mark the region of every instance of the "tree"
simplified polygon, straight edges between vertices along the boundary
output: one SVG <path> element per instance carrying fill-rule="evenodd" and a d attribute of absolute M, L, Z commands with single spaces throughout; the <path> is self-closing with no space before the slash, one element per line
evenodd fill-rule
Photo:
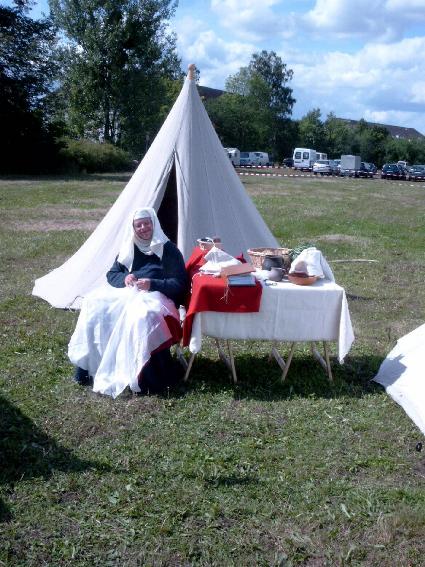
<path fill-rule="evenodd" d="M 379 164 L 383 163 L 386 147 L 391 139 L 390 135 L 387 129 L 381 126 L 370 126 L 363 120 L 361 120 L 356 127 L 356 137 L 358 141 L 359 154 L 361 155 L 363 160 Z"/>
<path fill-rule="evenodd" d="M 263 51 L 253 55 L 249 65 L 241 68 L 235 75 L 228 77 L 226 84 L 227 93 L 218 99 L 208 102 L 207 106 L 214 123 L 224 143 L 244 149 L 260 148 L 276 156 L 283 155 L 283 150 L 285 137 L 284 132 L 288 127 L 288 118 L 291 114 L 295 100 L 292 96 L 292 89 L 286 84 L 292 79 L 293 73 L 274 52 Z"/>
<path fill-rule="evenodd" d="M 321 112 L 319 108 L 309 111 L 299 122 L 299 144 L 305 147 L 315 149 L 318 151 L 323 151 L 326 143 L 324 126 L 321 120 Z"/>
<path fill-rule="evenodd" d="M 49 95 L 53 90 L 56 71 L 55 55 L 56 33 L 51 21 L 47 19 L 34 21 L 27 15 L 29 2 L 23 0 L 15 2 L 15 7 L 0 6 L 0 116 L 2 127 L 2 139 L 3 147 L 0 157 L 0 171 L 30 171 L 43 169 L 47 163 L 52 163 L 52 157 L 55 152 L 55 125 L 51 123 L 52 110 Z"/>
<path fill-rule="evenodd" d="M 293 77 L 293 71 L 287 67 L 279 56 L 273 51 L 269 53 L 264 50 L 259 54 L 254 54 L 248 68 L 252 78 L 253 78 L 252 89 L 254 95 L 259 94 L 258 100 L 261 101 L 271 110 L 275 117 L 284 119 L 292 114 L 292 107 L 296 101 L 292 96 L 292 89 L 286 85 Z M 262 83 L 267 87 L 265 89 Z M 255 80 L 256 78 L 261 80 Z"/>
<path fill-rule="evenodd" d="M 261 144 L 261 139 L 264 135 L 258 123 L 262 121 L 255 120 L 253 117 L 258 117 L 258 110 L 253 104 L 253 100 L 247 97 L 237 94 L 224 93 L 222 96 L 208 101 L 207 106 L 208 112 L 218 135 L 224 146 L 231 147 L 236 147 L 244 149 L 253 148 Z"/>
<path fill-rule="evenodd" d="M 147 137 L 154 134 L 158 126 L 157 117 L 166 94 L 167 84 L 164 79 L 176 79 L 181 76 L 180 63 L 175 51 L 175 36 L 167 32 L 166 23 L 175 11 L 176 1 L 170 0 L 50 0 L 50 8 L 55 22 L 63 30 L 68 42 L 62 53 L 64 69 L 62 95 L 65 99 L 66 118 L 77 136 L 97 138 L 99 136 L 106 141 L 115 142 L 136 153 L 144 150 Z"/>
<path fill-rule="evenodd" d="M 351 141 L 352 133 L 348 127 L 344 123 L 344 122 L 337 118 L 334 113 L 329 113 L 323 125 L 324 129 L 325 145 L 325 150 L 328 154 L 329 157 L 338 158 L 343 154 L 349 154 L 351 151 Z"/>

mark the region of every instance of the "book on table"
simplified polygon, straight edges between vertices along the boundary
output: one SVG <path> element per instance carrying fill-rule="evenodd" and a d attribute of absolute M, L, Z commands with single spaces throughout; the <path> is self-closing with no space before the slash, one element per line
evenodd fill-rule
<path fill-rule="evenodd" d="M 256 271 L 253 265 L 249 263 L 239 263 L 241 264 L 227 266 L 222 268 L 220 274 L 222 277 L 226 278 L 230 276 L 242 275 L 249 274 Z"/>
<path fill-rule="evenodd" d="M 255 277 L 251 274 L 245 274 L 241 275 L 229 275 L 227 278 L 229 287 L 230 286 L 255 286 L 256 282 L 256 281 Z"/>

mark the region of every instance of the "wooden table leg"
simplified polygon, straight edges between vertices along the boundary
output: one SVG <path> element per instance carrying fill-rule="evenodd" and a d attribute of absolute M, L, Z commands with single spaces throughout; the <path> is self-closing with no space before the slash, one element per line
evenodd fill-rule
<path fill-rule="evenodd" d="M 197 353 L 192 353 L 189 360 L 183 380 L 185 382 L 187 381 L 193 364 L 196 354 Z"/>
<path fill-rule="evenodd" d="M 313 355 L 316 359 L 319 362 L 326 372 L 330 381 L 333 380 L 330 363 L 328 348 L 326 341 L 323 341 L 323 345 L 325 357 L 325 360 L 317 349 L 315 342 L 311 342 L 311 350 Z"/>
<path fill-rule="evenodd" d="M 281 380 L 284 381 L 289 370 L 290 365 L 292 360 L 296 344 L 297 343 L 292 341 L 290 351 L 287 358 L 286 362 L 280 354 L 275 346 L 272 347 L 271 353 L 283 371 Z"/>
<path fill-rule="evenodd" d="M 233 352 L 230 340 L 227 340 L 227 344 L 229 355 L 230 362 L 233 381 L 236 385 L 237 381 L 237 378 L 235 364 L 234 359 Z"/>
<path fill-rule="evenodd" d="M 323 345 L 325 357 L 327 368 L 328 376 L 330 381 L 333 381 L 332 371 L 331 368 L 329 354 L 328 345 L 326 341 L 323 341 Z"/>
<path fill-rule="evenodd" d="M 218 339 L 215 339 L 216 344 L 219 354 L 220 359 L 223 361 L 232 375 L 233 381 L 235 383 L 237 382 L 237 378 L 234 360 L 232 348 L 229 340 L 226 340 L 228 351 L 228 356 L 223 350 Z"/>

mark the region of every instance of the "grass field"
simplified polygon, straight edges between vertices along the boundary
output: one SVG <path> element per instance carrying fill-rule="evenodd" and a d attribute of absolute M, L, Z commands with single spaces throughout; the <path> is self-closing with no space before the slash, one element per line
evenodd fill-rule
<path fill-rule="evenodd" d="M 261 213 L 283 246 L 314 242 L 330 261 L 338 282 L 346 288 L 356 340 L 343 367 L 333 358 L 334 383 L 330 382 L 305 347 L 297 350 L 287 380 L 281 385 L 278 365 L 268 361 L 269 344 L 241 342 L 235 346 L 239 383 L 234 386 L 210 341 L 196 360 L 188 384 L 166 397 L 138 397 L 125 393 L 115 401 L 75 385 L 66 352 L 77 314 L 55 309 L 31 294 L 34 279 L 57 267 L 81 245 L 126 184 L 126 175 L 95 175 L 78 178 L 4 178 L 0 180 L 1 262 L 0 283 L 0 566 L 295 566 L 349 565 L 422 566 L 425 549 L 425 458 L 414 446 L 423 437 L 406 415 L 371 379 L 396 339 L 424 322 L 425 292 L 424 285 L 425 185 L 381 180 L 247 177 L 242 180 Z M 358 258 L 375 262 L 347 262 Z"/>

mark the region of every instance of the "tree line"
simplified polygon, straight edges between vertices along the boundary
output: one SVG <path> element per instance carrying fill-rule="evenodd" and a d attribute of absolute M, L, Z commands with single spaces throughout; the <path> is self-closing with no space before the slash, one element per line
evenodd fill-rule
<path fill-rule="evenodd" d="M 49 0 L 50 16 L 36 21 L 30 17 L 31 0 L 16 0 L 11 7 L 0 6 L 0 116 L 3 124 L 0 172 L 48 172 L 73 169 L 92 171 L 127 169 L 132 160 L 140 160 L 159 129 L 179 93 L 184 75 L 176 47 L 176 36 L 169 31 L 168 24 L 177 9 L 177 0 Z M 204 102 L 223 146 L 249 150 L 267 151 L 276 161 L 291 155 L 295 146 L 312 147 L 336 158 L 345 153 L 360 154 L 363 159 L 378 164 L 399 159 L 425 163 L 425 143 L 421 141 L 394 140 L 386 129 L 360 121 L 354 129 L 330 114 L 322 121 L 320 109 L 313 109 L 298 121 L 291 118 L 295 100 L 291 86 L 293 73 L 275 52 L 262 51 L 252 55 L 249 64 L 227 79 L 224 95 Z"/>
<path fill-rule="evenodd" d="M 263 51 L 258 54 L 254 54 L 249 65 L 227 80 L 224 94 L 218 98 L 206 102 L 208 112 L 225 147 L 235 147 L 247 151 L 267 151 L 276 162 L 281 162 L 284 157 L 291 157 L 295 147 L 304 147 L 327 153 L 330 158 L 339 158 L 344 154 L 360 155 L 364 161 L 372 162 L 379 166 L 386 162 L 405 160 L 411 163 L 425 163 L 425 139 L 408 140 L 404 139 L 394 139 L 384 126 L 368 124 L 365 120 L 361 120 L 354 126 L 338 118 L 332 112 L 322 121 L 320 109 L 313 109 L 299 120 L 291 120 L 292 111 L 295 100 L 292 95 L 292 89 L 288 86 L 294 74 L 274 52 Z"/>

